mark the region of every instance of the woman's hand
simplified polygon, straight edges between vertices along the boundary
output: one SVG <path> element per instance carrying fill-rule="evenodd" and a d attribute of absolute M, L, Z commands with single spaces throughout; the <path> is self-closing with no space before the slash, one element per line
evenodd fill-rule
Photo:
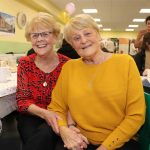
<path fill-rule="evenodd" d="M 41 108 L 40 107 L 35 105 L 36 104 L 31 104 L 28 108 L 28 112 L 34 115 L 38 116 L 43 119 L 49 124 L 47 125 L 50 125 L 54 131 L 54 132 L 58 134 L 59 132 L 59 130 L 57 122 L 58 119 L 61 119 L 57 114 L 52 111 L 51 111 Z"/>
<path fill-rule="evenodd" d="M 146 28 L 145 30 L 141 30 L 139 33 L 139 38 L 142 38 L 147 32 Z"/>
<path fill-rule="evenodd" d="M 72 118 L 72 117 L 69 111 L 68 112 L 67 117 L 68 127 L 73 131 L 78 134 L 78 135 L 82 140 L 82 144 L 80 146 L 81 149 L 86 148 L 87 148 L 87 144 L 89 144 L 89 143 L 86 137 L 81 134 L 80 131 L 76 126 L 76 124 Z"/>
<path fill-rule="evenodd" d="M 87 148 L 88 141 L 86 144 L 86 140 L 87 140 L 84 136 L 79 133 L 77 133 L 73 130 L 67 127 L 63 126 L 61 126 L 60 129 L 60 134 L 65 145 L 64 145 L 67 149 L 71 149 L 71 150 L 75 149 L 78 150 L 82 150 L 83 148 Z"/>
<path fill-rule="evenodd" d="M 68 125 L 69 128 L 77 133 L 80 133 L 80 131 L 76 126 L 72 124 L 73 125 Z"/>
<path fill-rule="evenodd" d="M 83 148 L 87 148 L 88 143 L 89 144 L 88 140 L 85 136 L 81 134 L 79 129 L 77 127 L 73 125 L 69 126 L 69 128 L 77 133 L 83 141 L 81 147 Z"/>
<path fill-rule="evenodd" d="M 102 145 L 100 146 L 95 150 L 109 150 L 107 148 Z"/>
<path fill-rule="evenodd" d="M 43 115 L 43 119 L 45 119 L 49 126 L 50 125 L 52 127 L 53 131 L 57 134 L 59 134 L 59 128 L 57 122 L 58 119 L 61 119 L 55 112 L 47 110 L 44 110 Z"/>

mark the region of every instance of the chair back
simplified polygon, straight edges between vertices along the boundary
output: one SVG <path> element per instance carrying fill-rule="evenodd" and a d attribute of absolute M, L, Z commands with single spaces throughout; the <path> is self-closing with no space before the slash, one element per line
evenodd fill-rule
<path fill-rule="evenodd" d="M 141 128 L 139 132 L 139 141 L 141 148 L 141 150 L 150 150 L 150 94 L 146 93 L 144 93 L 145 97 L 146 107 L 146 111 L 145 122 L 143 126 Z"/>

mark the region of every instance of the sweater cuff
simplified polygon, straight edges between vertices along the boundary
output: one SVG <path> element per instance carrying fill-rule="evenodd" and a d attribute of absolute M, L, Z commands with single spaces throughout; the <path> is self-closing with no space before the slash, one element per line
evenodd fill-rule
<path fill-rule="evenodd" d="M 61 126 L 67 126 L 67 122 L 66 122 L 63 120 L 58 120 L 58 125 Z"/>
<path fill-rule="evenodd" d="M 119 148 L 125 144 L 125 142 L 129 141 L 129 140 L 128 136 L 124 133 L 124 134 L 118 131 L 119 132 L 117 132 L 110 134 L 111 135 L 107 137 L 109 138 L 105 138 L 107 139 L 101 144 L 103 145 L 109 150 L 114 150 L 118 148 Z"/>

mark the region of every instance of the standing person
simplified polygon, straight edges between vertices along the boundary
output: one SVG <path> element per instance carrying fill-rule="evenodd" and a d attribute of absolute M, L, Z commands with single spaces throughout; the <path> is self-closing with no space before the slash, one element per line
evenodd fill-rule
<path fill-rule="evenodd" d="M 85 142 L 88 146 L 87 150 L 139 150 L 138 142 L 133 139 L 135 135 L 144 122 L 145 114 L 145 104 L 143 88 L 138 70 L 132 57 L 126 54 L 118 54 L 106 53 L 101 50 L 99 40 L 100 38 L 99 29 L 93 18 L 86 14 L 82 14 L 76 16 L 69 21 L 64 30 L 64 35 L 67 42 L 70 43 L 80 56 L 81 58 L 74 60 L 70 60 L 64 65 L 55 87 L 52 93 L 52 101 L 48 107 L 48 109 L 56 112 L 62 119 L 58 121 L 60 134 L 65 145 L 68 149 L 75 150 L 81 150 L 81 141 L 76 141 L 76 137 L 78 137 L 78 133 L 76 133 L 67 127 L 66 116 L 67 111 L 69 110 L 73 119 L 76 123 L 76 127 L 80 130 L 81 134 L 88 138 L 89 144 Z M 64 149 L 62 144 L 61 150 Z"/>
<path fill-rule="evenodd" d="M 23 143 L 22 150 L 54 150 L 54 146 L 57 139 L 56 134 L 52 131 L 51 126 L 55 132 L 58 133 L 58 127 L 56 121 L 58 117 L 55 113 L 52 113 L 47 110 L 47 106 L 51 101 L 51 93 L 56 83 L 58 77 L 60 73 L 62 66 L 70 59 L 53 51 L 54 44 L 57 42 L 60 32 L 60 27 L 52 16 L 46 13 L 41 12 L 36 15 L 33 18 L 26 27 L 25 34 L 27 40 L 31 42 L 33 50 L 34 48 L 35 53 L 29 56 L 22 57 L 19 61 L 17 76 L 17 95 L 16 95 L 19 114 L 17 118 L 18 124 L 18 129 Z"/>
<path fill-rule="evenodd" d="M 148 16 L 145 20 L 146 25 L 146 29 L 144 29 L 140 31 L 139 32 L 135 41 L 135 44 L 134 45 L 136 49 L 137 47 L 140 51 L 142 43 L 144 35 L 148 32 L 150 32 L 150 16 Z"/>
<path fill-rule="evenodd" d="M 141 75 L 147 75 L 147 69 L 150 69 L 150 32 L 148 32 L 144 35 L 142 44 L 140 52 L 135 55 L 134 58 L 134 59 L 136 63 L 138 68 Z"/>

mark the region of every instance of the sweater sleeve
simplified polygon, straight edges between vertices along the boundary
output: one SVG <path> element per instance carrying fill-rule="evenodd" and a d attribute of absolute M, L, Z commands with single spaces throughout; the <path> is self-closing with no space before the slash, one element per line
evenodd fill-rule
<path fill-rule="evenodd" d="M 130 140 L 137 132 L 144 122 L 145 116 L 145 105 L 144 94 L 142 84 L 139 73 L 135 64 L 135 63 L 131 57 L 129 60 L 129 66 L 127 78 L 127 82 L 126 101 L 125 115 L 124 119 L 104 141 L 102 144 L 103 145 L 109 150 L 113 150 L 120 147 L 126 142 Z"/>
<path fill-rule="evenodd" d="M 16 98 L 18 107 L 18 111 L 22 112 L 26 112 L 29 106 L 35 102 L 33 101 L 31 96 L 31 92 L 28 87 L 28 83 L 29 85 L 28 80 L 29 76 L 27 71 L 25 70 L 26 66 L 25 67 L 26 61 L 26 60 L 21 59 L 19 62 L 17 73 L 17 87 Z"/>
<path fill-rule="evenodd" d="M 67 102 L 67 95 L 66 97 L 67 93 L 66 94 L 67 90 L 67 72 L 66 67 L 65 67 L 68 62 L 63 66 L 63 67 L 60 74 L 54 89 L 53 88 L 52 94 L 52 98 L 51 103 L 47 106 L 48 110 L 51 110 L 55 112 L 59 115 L 61 119 L 58 120 L 59 127 L 60 126 L 67 126 L 67 116 L 68 108 L 66 100 Z"/>

